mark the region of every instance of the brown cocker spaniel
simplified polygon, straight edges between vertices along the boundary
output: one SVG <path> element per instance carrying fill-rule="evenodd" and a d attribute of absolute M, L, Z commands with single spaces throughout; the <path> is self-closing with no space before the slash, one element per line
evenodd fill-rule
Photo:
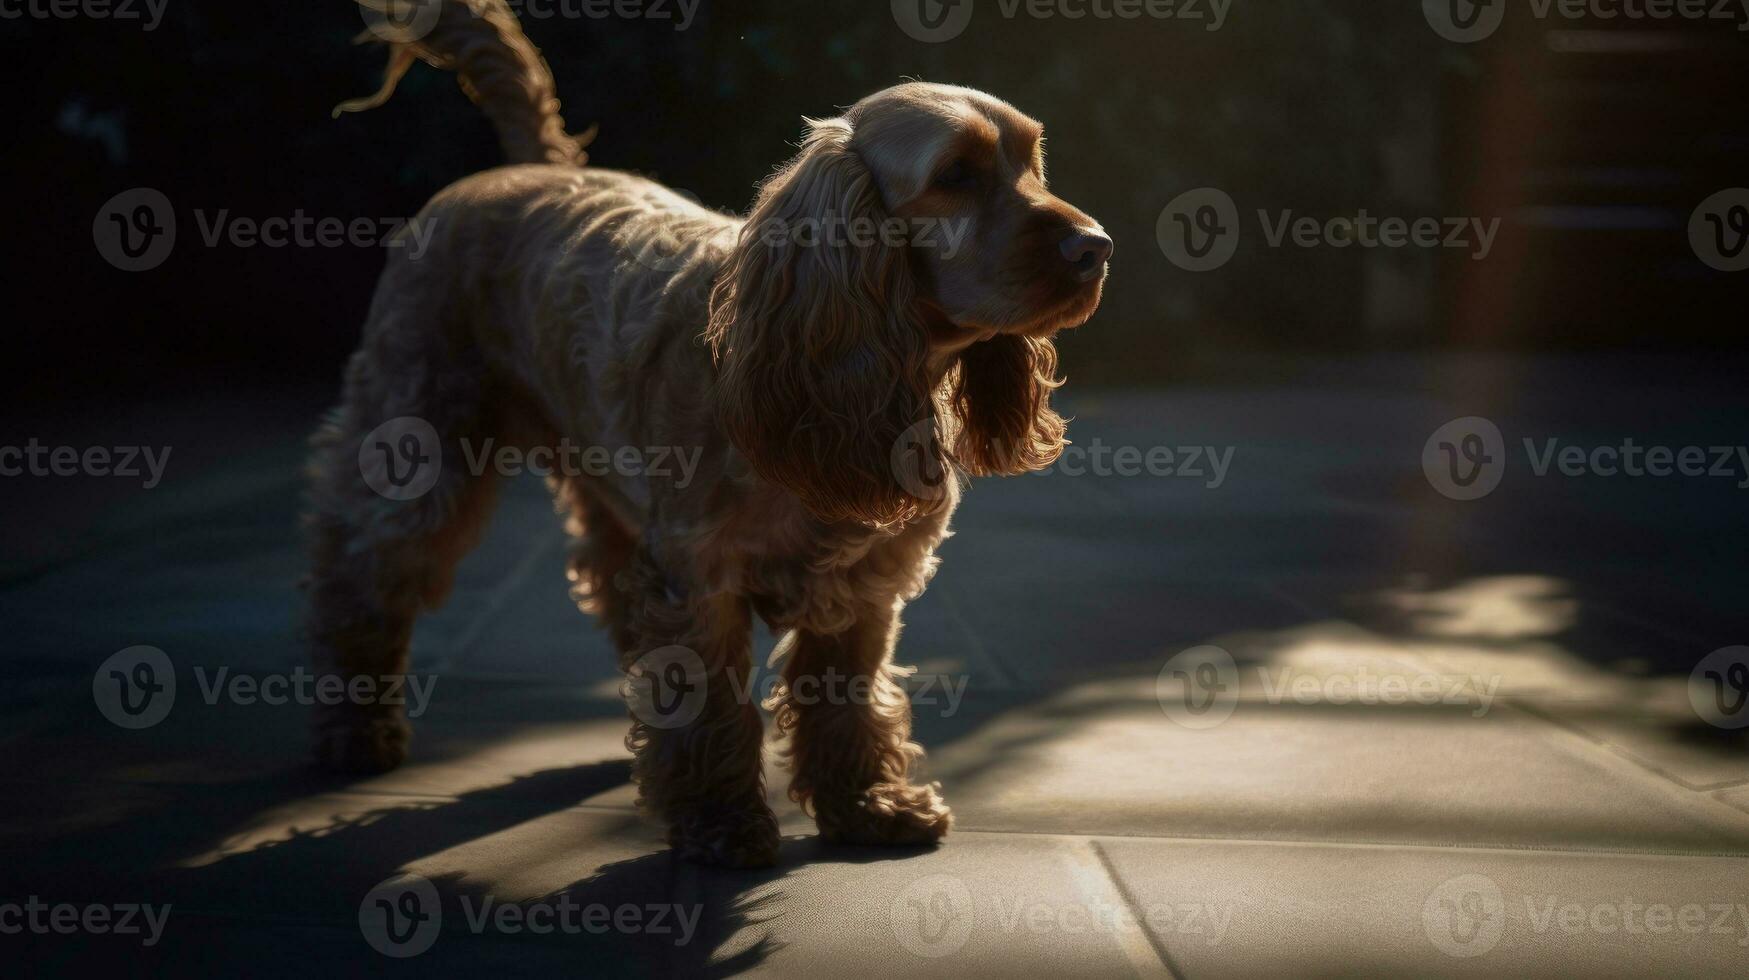
<path fill-rule="evenodd" d="M 455 564 L 477 538 L 494 502 L 496 471 L 473 464 L 482 445 L 518 447 L 669 447 L 697 458 L 689 479 L 636 467 L 549 477 L 576 543 L 570 567 L 576 599 L 611 631 L 635 694 L 630 738 L 641 803 L 665 821 L 675 850 L 703 862 L 750 867 L 776 861 L 779 828 L 764 795 L 760 707 L 747 696 L 753 615 L 782 635 L 782 685 L 770 703 L 794 773 L 789 795 L 814 815 L 825 840 L 874 844 L 933 842 L 952 822 L 934 786 L 913 784 L 907 670 L 892 663 L 901 607 L 929 582 L 959 494 L 956 475 L 1019 474 L 1053 463 L 1064 443 L 1064 420 L 1048 406 L 1057 381 L 1052 334 L 1085 321 L 1097 307 L 1112 245 L 1097 222 L 1047 190 L 1040 125 L 999 99 L 965 88 L 910 82 L 873 94 L 832 119 L 810 120 L 799 152 L 764 183 L 746 219 L 713 212 L 635 174 L 583 167 L 582 142 L 565 134 L 549 71 L 502 0 L 449 0 L 428 32 L 396 40 L 384 90 L 345 109 L 380 103 L 416 58 L 453 70 L 497 127 L 512 164 L 464 179 L 437 194 L 419 216 L 429 247 L 391 250 L 337 406 L 315 439 L 309 521 L 314 542 L 309 633 L 318 673 L 347 678 L 405 673 L 414 616 L 444 599 Z M 381 771 L 404 760 L 410 732 L 399 706 L 357 701 L 318 716 L 315 748 L 321 762 L 344 771 Z M 408 444 L 372 435 L 411 418 L 435 436 L 438 467 L 423 494 L 385 494 L 366 460 Z"/>

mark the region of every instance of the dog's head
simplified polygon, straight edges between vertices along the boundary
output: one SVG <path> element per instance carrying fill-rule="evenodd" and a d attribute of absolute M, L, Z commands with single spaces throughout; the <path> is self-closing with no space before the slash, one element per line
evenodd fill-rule
<path fill-rule="evenodd" d="M 1047 190 L 1040 125 L 997 98 L 964 88 L 910 82 L 868 97 L 840 117 L 811 121 L 800 152 L 766 182 L 715 291 L 707 335 L 719 362 L 716 404 L 726 431 L 761 475 L 795 492 L 819 518 L 883 525 L 904 522 L 935 503 L 905 472 L 944 472 L 953 465 L 973 475 L 1020 473 L 1050 464 L 1062 450 L 1064 422 L 1047 403 L 1056 381 L 1053 334 L 1084 322 L 1098 306 L 1112 244 L 1096 221 Z M 905 445 L 924 457 L 896 466 L 896 449 Z"/>

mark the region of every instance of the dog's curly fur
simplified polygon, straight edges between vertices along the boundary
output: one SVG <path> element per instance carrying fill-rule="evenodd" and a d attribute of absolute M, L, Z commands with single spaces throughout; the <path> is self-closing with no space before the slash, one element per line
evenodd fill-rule
<path fill-rule="evenodd" d="M 313 542 L 310 631 L 317 671 L 347 677 L 405 672 L 414 615 L 443 601 L 454 565 L 476 540 L 494 502 L 494 476 L 447 465 L 426 495 L 393 501 L 369 489 L 358 466 L 360 440 L 388 419 L 418 416 L 438 432 L 444 460 L 462 460 L 462 441 L 512 446 L 685 447 L 700 452 L 696 475 L 684 485 L 652 475 L 551 478 L 576 545 L 570 566 L 576 599 L 611 631 L 625 668 L 653 649 L 682 645 L 705 664 L 704 708 L 691 724 L 667 730 L 634 718 L 629 741 L 642 804 L 668 822 L 670 843 L 685 857 L 743 867 L 775 861 L 778 827 L 764 797 L 759 707 L 743 699 L 753 614 L 784 635 L 783 685 L 770 703 L 794 772 L 791 791 L 830 840 L 874 844 L 936 841 L 952 821 L 935 787 L 911 783 L 910 706 L 892 657 L 902 605 L 928 584 L 960 490 L 950 473 L 1015 474 L 1050 464 L 1063 447 L 1064 422 L 1048 405 L 1057 382 L 1052 334 L 1086 320 L 1097 306 L 1110 246 L 1096 222 L 1046 191 L 1039 125 L 999 100 L 972 90 L 910 82 L 868 97 L 837 118 L 810 121 L 799 154 L 766 181 L 747 220 L 712 212 L 639 176 L 581 166 L 583 141 L 566 135 L 547 68 L 502 0 L 451 0 L 427 36 L 395 45 L 384 90 L 345 109 L 380 103 L 416 57 L 455 71 L 498 128 L 512 165 L 467 178 L 438 193 L 419 217 L 433 235 L 425 255 L 391 252 L 337 407 L 315 438 L 309 516 Z M 397 707 L 352 703 L 317 718 L 317 757 L 342 771 L 382 771 L 404 760 L 410 732 Z M 802 228 L 937 228 L 957 249 L 879 234 L 835 242 L 772 233 Z M 793 696 L 800 677 L 860 682 L 864 697 L 827 684 L 818 698 Z"/>

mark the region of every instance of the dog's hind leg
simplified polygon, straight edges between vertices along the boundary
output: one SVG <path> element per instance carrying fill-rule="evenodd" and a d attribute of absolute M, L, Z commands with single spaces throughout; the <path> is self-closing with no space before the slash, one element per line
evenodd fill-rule
<path fill-rule="evenodd" d="M 380 300 L 364 346 L 349 363 L 343 400 L 313 439 L 307 521 L 312 553 L 307 630 L 317 677 L 314 746 L 318 763 L 341 772 L 376 772 L 395 767 L 405 758 L 410 734 L 403 705 L 382 699 L 404 687 L 384 685 L 380 678 L 408 672 L 410 632 L 417 612 L 440 604 L 450 588 L 454 566 L 478 539 L 497 492 L 492 468 L 470 465 L 485 437 L 497 431 L 490 406 L 497 405 L 477 360 L 444 350 L 444 337 L 393 322 L 402 311 Z M 320 696 L 333 675 L 347 683 L 344 697 Z"/>
<path fill-rule="evenodd" d="M 730 595 L 689 597 L 685 583 L 672 579 L 659 562 L 578 477 L 553 480 L 556 501 L 576 541 L 569 565 L 573 597 L 608 630 L 620 652 L 621 668 L 633 672 L 632 729 L 626 742 L 633 751 L 640 806 L 668 824 L 669 843 L 681 857 L 700 863 L 733 867 L 767 866 L 777 860 L 777 823 L 765 800 L 762 758 L 763 725 L 750 690 L 750 614 L 745 599 Z"/>
<path fill-rule="evenodd" d="M 621 666 L 630 674 L 632 727 L 626 743 L 635 755 L 633 767 L 642 809 L 667 823 L 669 843 L 680 857 L 703 864 L 731 867 L 762 867 L 776 863 L 779 839 L 777 822 L 765 799 L 762 759 L 763 723 L 751 690 L 751 612 L 744 597 L 727 593 L 697 594 L 688 582 L 672 578 L 652 556 L 646 540 L 623 577 L 627 630 L 632 642 L 621 650 Z"/>
<path fill-rule="evenodd" d="M 613 639 L 618 649 L 628 649 L 635 641 L 629 630 L 628 605 L 623 574 L 629 568 L 636 552 L 637 540 L 606 507 L 590 496 L 583 478 L 576 476 L 555 476 L 549 478 L 557 509 L 565 518 L 567 532 L 573 537 L 573 543 L 568 563 L 568 577 L 572 583 L 570 594 L 581 610 L 592 615 Z"/>

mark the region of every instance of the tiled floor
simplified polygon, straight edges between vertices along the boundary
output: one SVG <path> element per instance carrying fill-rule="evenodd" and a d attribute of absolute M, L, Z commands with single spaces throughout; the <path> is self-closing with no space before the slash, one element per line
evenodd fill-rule
<path fill-rule="evenodd" d="M 1732 376 L 1684 365 L 1678 394 L 1644 363 L 1449 361 L 1322 362 L 1294 382 L 1149 393 L 1074 392 L 1077 444 L 1232 447 L 1226 479 L 1056 475 L 981 482 L 968 496 L 935 586 L 909 610 L 901 660 L 915 664 L 916 727 L 959 820 L 946 846 L 927 852 L 824 848 L 770 775 L 787 839 L 779 868 L 754 874 L 705 871 L 672 862 L 635 809 L 608 646 L 566 599 L 560 538 L 538 481 L 515 483 L 484 547 L 466 563 L 453 602 L 419 626 L 415 668 L 437 677 L 408 766 L 372 780 L 332 781 L 304 768 L 302 709 L 203 697 L 215 670 L 265 677 L 295 670 L 297 445 L 320 396 L 166 409 L 147 433 L 179 447 L 162 487 L 5 487 L 21 533 L 1 572 L 5 732 L 0 738 L 0 928 L 9 902 L 170 904 L 161 939 L 26 929 L 0 942 L 42 972 L 108 966 L 250 976 L 368 969 L 909 975 L 1733 975 L 1749 967 L 1749 738 L 1702 721 L 1689 703 L 1691 669 L 1712 650 L 1749 642 L 1741 548 L 1749 517 L 1734 482 L 1533 478 L 1520 467 L 1485 501 L 1447 501 L 1421 476 L 1421 443 L 1449 418 L 1486 413 L 1515 436 L 1695 445 L 1741 442 L 1747 418 Z M 92 703 L 93 670 L 111 653 L 139 643 L 163 648 L 177 667 L 178 698 L 168 719 L 138 732 L 110 725 Z M 398 947 L 372 928 L 376 886 L 405 873 L 430 881 L 438 923 Z M 1212 646 L 1228 656 L 1214 713 L 1191 711 L 1171 673 L 1183 651 Z M 84 419 L 44 441 L 127 442 L 102 419 Z"/>

